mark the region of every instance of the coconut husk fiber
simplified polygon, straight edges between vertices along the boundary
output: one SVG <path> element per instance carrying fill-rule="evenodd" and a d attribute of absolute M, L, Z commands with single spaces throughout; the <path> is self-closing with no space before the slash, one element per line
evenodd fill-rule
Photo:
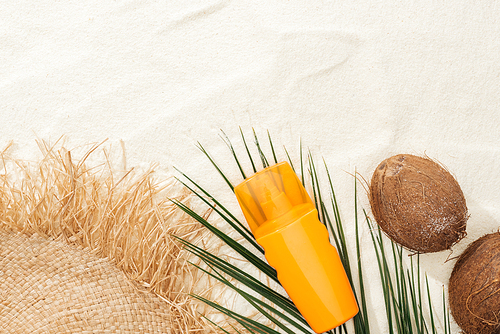
<path fill-rule="evenodd" d="M 9 156 L 9 148 L 0 154 L 0 333 L 203 333 L 216 332 L 215 327 L 201 316 L 211 312 L 188 294 L 193 293 L 208 297 L 213 288 L 213 283 L 203 279 L 195 267 L 186 263 L 187 254 L 172 235 L 178 236 L 196 244 L 202 240 L 208 244 L 212 237 L 205 229 L 181 212 L 168 198 L 174 198 L 188 205 L 193 197 L 171 177 L 159 180 L 153 167 L 142 171 L 113 168 L 108 151 L 98 145 L 76 150 L 84 152 L 76 159 L 74 150 L 67 150 L 60 144 L 56 147 L 39 141 L 42 159 L 34 162 L 17 160 Z"/>
<path fill-rule="evenodd" d="M 450 309 L 455 320 L 466 334 L 500 334 L 500 232 L 495 232 L 484 236 L 472 242 L 460 256 L 451 274 L 448 288 Z"/>
<path fill-rule="evenodd" d="M 464 195 L 458 183 L 451 173 L 435 161 L 427 158 L 406 154 L 398 154 L 382 161 L 373 173 L 370 185 L 370 203 L 375 220 L 384 232 L 394 241 L 410 250 L 422 253 L 438 252 L 449 249 L 466 235 L 466 224 L 468 217 L 468 212 Z"/>

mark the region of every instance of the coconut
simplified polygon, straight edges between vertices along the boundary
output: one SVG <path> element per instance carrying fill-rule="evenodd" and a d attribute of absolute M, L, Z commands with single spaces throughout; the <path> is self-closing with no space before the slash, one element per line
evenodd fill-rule
<path fill-rule="evenodd" d="M 475 241 L 465 250 L 456 263 L 450 278 L 448 289 L 449 293 L 449 302 L 452 315 L 459 326 L 468 334 L 500 334 L 500 232 L 486 235 Z"/>
<path fill-rule="evenodd" d="M 457 181 L 446 169 L 430 159 L 407 154 L 399 154 L 391 157 L 381 162 L 374 172 L 370 186 L 370 201 L 372 212 L 376 221 L 384 232 L 394 241 L 411 250 L 422 253 L 435 252 L 448 249 L 465 236 L 468 216 L 465 198 Z"/>

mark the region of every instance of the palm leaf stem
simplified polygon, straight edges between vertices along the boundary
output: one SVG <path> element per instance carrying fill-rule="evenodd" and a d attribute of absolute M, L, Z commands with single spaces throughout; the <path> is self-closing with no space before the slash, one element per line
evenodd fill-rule
<path fill-rule="evenodd" d="M 332 181 L 329 171 L 325 163 L 325 168 L 329 182 L 330 198 L 331 204 L 333 209 L 336 229 L 331 228 L 332 232 L 336 234 L 339 240 L 340 247 L 338 247 L 338 250 L 341 255 L 342 262 L 348 276 L 352 285 L 352 280 L 351 267 L 347 248 L 347 244 L 344 231 L 339 209 Z M 330 220 L 329 216 L 327 214 L 327 219 Z"/>
<path fill-rule="evenodd" d="M 351 268 L 350 266 L 345 237 L 343 233 L 342 224 L 338 215 L 337 231 L 333 228 L 332 223 L 323 201 L 319 184 L 318 174 L 313 160 L 310 153 L 309 155 L 309 161 L 313 192 L 315 201 L 319 205 L 320 218 L 330 231 L 338 250 L 351 286 L 354 286 Z M 354 321 L 355 333 L 369 333 L 369 328 L 368 321 L 366 317 L 367 312 L 366 305 L 366 301 L 364 297 L 364 287 L 362 281 L 362 274 L 360 262 L 358 262 L 358 272 L 360 280 L 362 297 L 362 307 L 359 313 L 355 316 Z M 325 164 L 331 187 L 331 194 L 334 196 L 333 186 L 331 180 L 328 169 Z M 359 236 L 358 234 L 357 244 L 358 246 L 357 253 L 360 257 Z M 340 333 L 344 330 L 348 333 L 344 325 L 339 329 Z M 356 299 L 359 303 L 356 291 L 354 288 L 353 291 Z M 357 205 L 356 208 L 356 222 L 357 224 Z M 339 232 L 340 228 L 341 234 Z"/>
<path fill-rule="evenodd" d="M 239 314 L 214 302 L 207 299 L 198 295 L 192 295 L 192 297 L 197 299 L 203 302 L 217 310 L 222 313 L 237 321 L 241 325 L 251 333 L 270 334 L 280 334 L 279 332 L 254 320 Z"/>
<path fill-rule="evenodd" d="M 240 172 L 244 180 L 245 178 L 246 180 L 246 175 L 243 169 L 237 156 L 233 146 L 227 135 L 221 129 L 221 131 L 224 136 L 225 137 L 221 137 L 228 147 L 232 154 L 234 158 Z"/>
<path fill-rule="evenodd" d="M 209 322 L 213 325 L 220 329 L 221 330 L 225 333 L 227 334 L 231 334 L 230 332 L 223 328 L 222 327 L 211 320 L 204 316 L 202 316 L 205 320 Z M 235 327 L 231 325 L 231 326 L 235 332 L 239 333 L 240 334 L 241 334 Z"/>
<path fill-rule="evenodd" d="M 196 191 L 186 183 L 178 179 L 178 181 L 182 184 L 205 203 L 208 206 L 213 210 L 221 217 L 243 237 L 256 249 L 263 254 L 264 252 L 261 246 L 257 244 L 253 235 L 244 225 L 219 202 L 214 198 L 208 194 L 205 190 L 186 176 L 184 175 L 190 182 L 206 195 L 208 196 L 213 203 L 209 201 L 203 196 Z"/>
<path fill-rule="evenodd" d="M 293 171 L 296 172 L 291 158 L 285 146 L 283 146 L 283 149 L 287 157 L 289 163 Z"/>
<path fill-rule="evenodd" d="M 226 183 L 230 188 L 233 193 L 234 191 L 234 187 L 232 184 L 222 171 L 211 157 L 204 147 L 198 141 L 198 147 L 210 161 L 212 164 L 223 178 Z"/>
<path fill-rule="evenodd" d="M 437 334 L 435 325 L 433 312 L 432 308 L 432 304 L 429 286 L 427 275 L 425 275 L 425 280 L 427 292 L 428 301 L 429 305 L 429 310 L 431 325 L 432 332 L 433 334 Z"/>
<path fill-rule="evenodd" d="M 223 272 L 250 289 L 267 299 L 304 324 L 307 325 L 307 323 L 296 307 L 288 298 L 272 289 L 247 273 L 214 255 L 182 239 L 178 239 L 186 248 L 190 252 L 197 256 L 206 263 L 215 268 Z"/>
<path fill-rule="evenodd" d="M 355 201 L 354 199 L 355 224 L 356 253 L 357 257 L 358 268 L 359 289 L 360 293 L 359 293 L 361 300 L 360 311 L 357 316 L 359 320 L 355 319 L 355 328 L 356 333 L 370 334 L 369 324 L 367 316 L 367 303 L 365 295 L 362 266 L 361 265 L 361 251 L 359 231 L 358 211 L 357 200 L 357 179 L 355 176 Z"/>
<path fill-rule="evenodd" d="M 410 261 L 411 271 L 404 264 L 402 247 L 391 243 L 392 257 L 386 252 L 381 231 L 375 232 L 365 210 L 363 210 L 369 228 L 381 279 L 390 334 L 429 333 L 422 308 L 422 298 L 419 261 L 417 261 L 415 276 L 413 260 Z M 310 333 L 307 324 L 294 305 L 288 298 L 271 289 L 247 273 L 228 263 L 193 245 L 184 244 L 190 251 L 204 261 L 212 272 L 204 271 L 207 275 L 214 277 L 233 289 L 245 299 L 266 318 L 287 333 L 293 333 L 281 323 L 282 319 L 301 332 Z M 310 151 L 307 157 L 308 173 L 305 169 L 301 139 L 300 144 L 300 175 L 303 186 L 307 172 L 311 178 L 311 182 L 313 197 L 320 221 L 328 228 L 334 241 L 351 284 L 353 286 L 353 273 L 351 269 L 344 230 L 330 174 L 324 160 L 330 188 L 330 198 L 335 225 L 324 203 L 316 167 Z M 249 262 L 277 283 L 276 271 L 262 260 L 186 206 L 174 201 L 182 210 L 197 220 Z M 369 324 L 367 316 L 367 307 L 361 262 L 361 252 L 357 196 L 357 185 L 355 181 L 355 225 L 357 268 L 359 283 L 359 301 L 354 288 L 356 299 L 360 305 L 360 312 L 354 319 L 355 334 L 369 334 Z M 253 246 L 261 252 L 262 248 L 256 243 L 251 232 L 223 206 L 188 177 L 183 174 L 195 187 L 187 187 L 193 192 L 218 214 Z M 234 319 L 251 333 L 274 334 L 278 332 L 251 319 L 245 317 L 201 297 L 195 297 Z M 277 307 L 272 306 L 265 301 L 234 286 L 221 274 L 228 275 Z M 234 147 L 223 131 L 225 144 L 226 143 L 243 178 L 246 176 Z M 206 156 L 234 193 L 234 187 L 202 145 L 198 143 L 198 147 Z M 262 150 L 256 131 L 252 128 L 254 140 L 263 168 L 269 167 L 269 161 Z M 432 334 L 436 333 L 428 280 L 426 276 L 427 296 Z M 258 172 L 241 128 L 240 133 L 254 172 Z M 445 303 L 443 301 L 444 322 L 445 334 L 450 331 L 449 318 Z M 278 161 L 271 136 L 268 130 L 267 134 L 274 164 Z M 347 329 L 345 325 L 329 331 L 330 334 L 347 334 Z M 287 150 L 283 147 L 290 164 L 293 168 L 292 160 Z"/>
<path fill-rule="evenodd" d="M 387 277 L 384 272 L 384 268 L 382 262 L 383 262 L 382 258 L 383 256 L 381 250 L 378 246 L 377 235 L 374 231 L 369 218 L 365 212 L 365 218 L 368 225 L 377 260 L 381 281 L 383 292 L 386 314 L 388 325 L 389 333 L 394 334 L 393 321 L 392 306 L 391 299 L 389 293 L 388 285 L 389 283 Z"/>
<path fill-rule="evenodd" d="M 417 296 L 417 292 L 415 288 L 415 275 L 414 271 L 413 258 L 410 258 L 410 268 L 412 269 L 407 269 L 406 274 L 407 272 L 407 279 L 409 283 L 409 289 L 411 304 L 411 308 L 413 312 L 413 316 L 415 320 L 416 332 L 419 334 L 424 334 L 424 330 L 423 325 L 421 321 L 419 321 L 419 315 L 420 317 L 419 309 L 421 309 L 421 305 L 419 300 L 421 296 Z"/>
<path fill-rule="evenodd" d="M 257 148 L 259 155 L 261 159 L 262 165 L 263 168 L 267 168 L 269 165 L 268 161 L 266 157 L 261 148 L 255 129 L 251 129 L 253 130 L 254 140 L 254 142 Z"/>
<path fill-rule="evenodd" d="M 256 167 L 251 154 L 249 150 L 248 145 L 247 145 L 245 137 L 241 128 L 241 127 L 239 128 L 243 143 L 245 147 L 246 151 L 252 166 L 253 172 L 256 173 L 257 171 Z"/>
<path fill-rule="evenodd" d="M 305 182 L 305 174 L 303 162 L 303 154 L 302 141 L 300 138 L 299 147 L 299 155 L 301 171 L 301 181 L 305 188 L 306 185 Z"/>
<path fill-rule="evenodd" d="M 311 334 L 311 332 L 277 309 L 257 298 L 249 294 L 238 288 L 227 280 L 227 279 L 212 266 L 208 263 L 206 263 L 211 270 L 211 271 L 206 270 L 195 264 L 192 264 L 200 270 L 210 276 L 218 280 L 222 283 L 229 287 L 240 295 L 256 309 L 269 320 L 286 333 L 291 334 L 295 334 L 289 328 L 272 316 L 267 312 L 269 311 L 283 319 L 304 333 Z M 268 311 L 264 310 L 267 309 Z"/>
<path fill-rule="evenodd" d="M 206 220 L 184 204 L 175 199 L 171 201 L 176 205 L 183 211 L 199 222 L 208 229 L 219 238 L 227 244 L 227 245 L 238 253 L 264 273 L 274 281 L 279 283 L 277 276 L 276 270 L 270 266 L 265 262 L 259 258 L 250 251 L 243 246 L 225 233 L 221 231 L 211 224 Z"/>
<path fill-rule="evenodd" d="M 269 142 L 273 157 L 275 165 L 276 164 L 278 163 L 278 162 L 275 150 L 274 151 L 274 147 L 269 130 L 267 132 Z"/>

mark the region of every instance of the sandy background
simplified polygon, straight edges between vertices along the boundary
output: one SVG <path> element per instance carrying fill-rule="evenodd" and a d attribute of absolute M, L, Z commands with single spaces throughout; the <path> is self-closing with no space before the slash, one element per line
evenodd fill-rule
<path fill-rule="evenodd" d="M 457 254 L 474 239 L 500 227 L 499 129 L 500 117 L 500 4 L 477 1 L 438 3 L 431 1 L 402 3 L 387 1 L 255 1 L 251 2 L 223 0 L 205 1 L 7 1 L 0 1 L 0 147 L 14 141 L 12 152 L 19 158 L 30 159 L 39 157 L 36 138 L 54 142 L 65 134 L 68 148 L 109 139 L 105 145 L 125 147 L 127 167 L 156 163 L 168 174 L 174 164 L 200 182 L 231 208 L 238 209 L 232 195 L 195 146 L 197 140 L 203 144 L 236 183 L 240 180 L 224 143 L 219 137 L 221 128 L 242 151 L 238 126 L 250 140 L 252 126 L 263 140 L 268 129 L 278 147 L 286 145 L 293 159 L 297 162 L 299 139 L 318 158 L 323 157 L 330 168 L 344 218 L 348 224 L 348 233 L 352 237 L 353 178 L 349 174 L 356 170 L 368 180 L 379 161 L 396 153 L 426 154 L 447 166 L 457 178 L 466 197 L 471 216 L 467 230 L 469 236 L 454 248 Z M 449 252 L 422 256 L 422 265 L 428 272 L 440 312 L 441 286 L 446 284 L 455 261 L 445 262 Z M 371 320 L 374 333 L 386 333 L 382 301 L 375 277 L 370 285 Z M 362 235 L 366 250 L 363 261 L 367 272 L 376 270 L 367 231 Z M 360 203 L 368 209 L 367 197 L 361 192 Z"/>

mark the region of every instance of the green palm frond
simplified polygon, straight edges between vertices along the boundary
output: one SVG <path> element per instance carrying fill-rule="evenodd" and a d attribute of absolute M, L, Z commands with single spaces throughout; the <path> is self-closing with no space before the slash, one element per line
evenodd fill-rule
<path fill-rule="evenodd" d="M 372 240 L 376 255 L 380 275 L 382 282 L 381 287 L 383 292 L 386 309 L 386 314 L 389 327 L 389 333 L 408 334 L 435 334 L 439 333 L 435 318 L 431 295 L 427 276 L 425 274 L 425 287 L 421 281 L 422 275 L 420 271 L 420 255 L 416 254 L 410 257 L 410 263 L 407 267 L 404 260 L 404 251 L 401 246 L 391 241 L 390 242 L 391 251 L 387 253 L 384 244 L 384 239 L 387 239 L 378 228 L 375 228 L 364 210 L 366 220 L 369 227 Z M 447 334 L 451 333 L 450 324 L 450 316 L 446 304 L 446 300 L 443 289 L 443 321 L 444 327 L 442 333 Z M 426 288 L 427 306 L 425 308 L 424 302 L 422 288 Z M 416 257 L 416 262 L 415 264 L 412 257 Z"/>
<path fill-rule="evenodd" d="M 425 288 L 421 278 L 419 254 L 415 255 L 416 264 L 410 256 L 410 265 L 406 265 L 403 248 L 390 242 L 390 250 L 386 249 L 387 239 L 373 224 L 365 210 L 361 210 L 366 221 L 377 261 L 385 305 L 389 333 L 408 334 L 438 334 L 428 281 L 425 276 Z M 200 296 L 195 297 L 235 321 L 249 333 L 271 334 L 282 333 L 314 333 L 288 296 L 273 289 L 248 272 L 194 244 L 179 239 L 186 249 L 200 259 L 205 266 L 196 265 L 200 271 L 221 283 L 238 294 L 267 321 L 265 324 L 245 316 Z M 288 151 L 283 147 L 285 155 L 293 169 L 298 173 L 303 184 L 310 187 L 320 220 L 327 228 L 330 234 L 332 243 L 336 246 L 361 310 L 352 320 L 355 334 L 370 334 L 368 314 L 369 307 L 365 293 L 365 285 L 361 257 L 361 228 L 358 217 L 357 188 L 357 175 L 355 175 L 354 225 L 355 237 L 353 241 L 347 240 L 330 173 L 324 159 L 323 166 L 327 179 L 326 195 L 311 152 L 304 158 L 302 143 L 300 141 L 299 154 L 300 172 L 296 170 Z M 263 251 L 245 224 L 240 221 L 220 202 L 191 178 L 179 171 L 182 178 L 178 180 L 199 198 L 239 235 L 245 243 L 238 241 L 216 227 L 201 215 L 182 203 L 174 200 L 177 206 L 208 229 L 250 264 L 279 285 L 276 270 L 261 259 Z M 279 161 L 271 135 L 267 132 L 268 145 L 271 151 L 271 160 L 267 157 L 255 130 L 252 129 L 254 144 L 263 168 Z M 222 132 L 221 138 L 226 144 L 242 177 L 247 178 L 250 174 L 245 172 L 235 148 L 226 134 Z M 205 148 L 198 143 L 199 148 L 234 193 L 234 186 Z M 450 318 L 443 289 L 443 314 L 444 334 L 451 333 Z M 250 162 L 253 174 L 258 171 L 243 131 L 239 129 L 246 154 Z M 333 334 L 348 334 L 347 326 L 345 324 L 329 332 Z M 349 252 L 351 241 L 355 248 L 355 266 L 352 266 Z M 427 292 L 426 309 L 422 292 L 424 288 Z M 223 333 L 230 332 L 217 325 Z M 241 333 L 233 327 L 234 332 Z M 306 177 L 310 183 L 306 185 Z"/>

